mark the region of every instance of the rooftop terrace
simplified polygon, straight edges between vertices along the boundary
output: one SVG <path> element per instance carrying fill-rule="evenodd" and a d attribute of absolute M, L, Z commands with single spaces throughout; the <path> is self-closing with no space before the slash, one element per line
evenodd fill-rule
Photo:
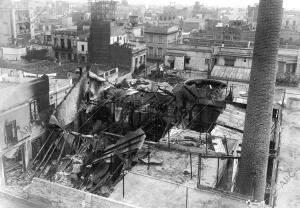
<path fill-rule="evenodd" d="M 74 71 L 79 67 L 83 65 L 72 62 L 64 62 L 60 65 L 52 61 L 42 60 L 25 61 L 25 60 L 14 61 L 10 61 L 0 60 L 0 68 L 16 69 L 19 70 L 30 73 L 37 74 L 47 74 L 56 73 L 56 78 L 67 78 L 67 72 Z"/>

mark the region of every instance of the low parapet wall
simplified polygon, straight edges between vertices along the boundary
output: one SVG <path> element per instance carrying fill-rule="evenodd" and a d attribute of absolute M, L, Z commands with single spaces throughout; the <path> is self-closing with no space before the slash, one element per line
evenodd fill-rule
<path fill-rule="evenodd" d="M 300 98 L 293 97 L 289 97 L 287 100 L 287 108 L 290 109 L 300 109 Z"/>
<path fill-rule="evenodd" d="M 86 192 L 54 183 L 38 178 L 34 178 L 31 184 L 27 189 L 28 197 L 27 199 L 30 201 L 44 204 L 49 207 L 64 208 L 99 208 L 97 207 L 106 208 L 137 208 L 137 207 L 110 199 Z"/>

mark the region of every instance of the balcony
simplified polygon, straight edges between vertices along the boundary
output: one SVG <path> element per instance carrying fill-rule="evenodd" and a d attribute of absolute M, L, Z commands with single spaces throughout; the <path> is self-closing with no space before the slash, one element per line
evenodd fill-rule
<path fill-rule="evenodd" d="M 61 30 L 63 29 L 59 29 L 57 30 L 51 31 L 51 34 L 55 36 L 59 35 L 60 36 L 72 36 L 77 37 L 81 35 L 86 35 L 90 32 L 88 31 L 78 31 L 74 29 L 74 30 L 71 29 L 67 30 L 69 29 Z"/>
<path fill-rule="evenodd" d="M 66 47 L 56 46 L 51 47 L 54 49 L 52 50 L 59 51 L 70 51 L 68 52 L 76 51 L 76 48 L 74 47 Z"/>
<path fill-rule="evenodd" d="M 23 30 L 18 30 L 16 31 L 17 35 L 22 35 L 31 34 L 31 33 L 30 29 L 21 29 Z"/>

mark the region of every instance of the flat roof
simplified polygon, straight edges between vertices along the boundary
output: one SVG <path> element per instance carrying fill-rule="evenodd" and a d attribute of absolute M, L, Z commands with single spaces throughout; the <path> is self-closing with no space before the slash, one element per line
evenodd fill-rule
<path fill-rule="evenodd" d="M 84 66 L 84 65 L 72 62 L 62 62 L 61 65 L 52 61 L 44 60 L 39 60 L 27 61 L 23 60 L 15 61 L 8 61 L 0 60 L 0 67 L 2 68 L 6 68 L 19 70 L 30 73 L 37 74 L 47 74 L 56 73 L 56 78 L 67 78 L 67 72 L 75 71 L 78 67 L 80 67 Z"/>
<path fill-rule="evenodd" d="M 4 82 L 0 81 L 0 90 L 5 89 L 3 88 L 8 88 L 9 87 L 18 85 L 19 83 L 8 82 Z"/>
<path fill-rule="evenodd" d="M 143 32 L 148 33 L 164 34 L 170 34 L 175 33 L 179 31 L 178 29 L 179 28 L 175 26 L 169 27 L 158 26 L 154 26 L 150 25 L 152 26 L 145 27 L 145 31 Z"/>
<path fill-rule="evenodd" d="M 113 25 L 112 27 L 111 25 L 111 37 L 126 35 L 126 31 L 124 27 L 125 26 L 117 26 Z"/>
<path fill-rule="evenodd" d="M 54 79 L 50 78 L 49 81 L 49 89 L 50 87 L 49 91 L 51 92 L 55 92 L 57 87 L 58 90 L 59 89 L 70 86 L 70 80 L 66 79 Z"/>
<path fill-rule="evenodd" d="M 191 157 L 189 152 L 185 152 L 172 149 L 170 150 L 165 150 L 158 148 L 153 150 L 153 147 L 151 147 L 150 160 L 150 167 L 149 171 L 147 163 L 141 161 L 131 169 L 134 172 L 170 181 L 195 188 L 197 188 L 198 176 L 197 178 L 198 162 L 198 154 L 191 154 Z M 218 179 L 217 174 L 219 175 L 219 179 L 222 172 L 217 172 L 218 164 L 218 160 L 215 158 L 208 158 L 202 161 L 205 168 L 201 168 L 201 185 L 207 187 L 215 188 Z M 225 168 L 227 160 L 222 160 L 218 167 L 221 169 Z M 192 179 L 191 176 L 190 167 L 191 165 L 190 160 L 192 160 Z M 143 152 L 147 152 L 147 147 L 145 147 Z M 147 156 L 143 160 L 147 162 Z M 155 165 L 154 164 L 155 162 L 160 163 Z M 198 135 L 199 138 L 199 132 Z M 185 173 L 188 172 L 188 174 Z"/>
<path fill-rule="evenodd" d="M 233 194 L 227 194 L 223 192 L 192 188 L 158 178 L 136 173 L 130 172 L 124 176 L 124 191 L 125 197 L 123 197 L 123 191 L 122 180 L 114 187 L 114 190 L 109 198 L 134 205 L 134 206 L 147 208 L 160 207 L 166 207 L 179 208 L 186 207 L 188 201 L 188 207 L 200 207 L 207 206 L 213 208 L 225 207 L 238 208 L 247 208 L 246 200 L 241 197 L 238 197 Z"/>

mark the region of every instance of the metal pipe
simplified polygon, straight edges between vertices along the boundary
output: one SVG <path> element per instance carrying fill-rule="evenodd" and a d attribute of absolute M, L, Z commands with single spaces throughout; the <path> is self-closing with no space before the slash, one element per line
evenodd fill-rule
<path fill-rule="evenodd" d="M 37 171 L 40 167 L 46 158 L 51 149 L 54 144 L 53 142 L 47 151 L 45 155 L 40 163 L 36 168 L 34 173 L 31 178 L 32 179 L 35 175 Z"/>
<path fill-rule="evenodd" d="M 80 140 L 78 140 L 76 151 L 79 151 L 80 147 Z"/>
<path fill-rule="evenodd" d="M 85 138 L 84 137 L 80 137 L 80 138 L 88 149 L 89 145 L 88 143 L 87 143 Z"/>
<path fill-rule="evenodd" d="M 227 159 L 241 159 L 241 157 L 236 156 L 232 156 L 228 155 L 230 156 L 224 155 L 220 156 L 216 155 L 217 156 L 211 155 L 201 155 L 201 158 L 212 158 Z"/>
<path fill-rule="evenodd" d="M 51 137 L 54 131 L 55 130 L 51 131 L 51 132 L 48 136 L 45 143 L 43 145 L 35 157 L 32 161 L 32 163 L 33 165 L 35 161 L 39 155 L 42 151 L 45 146 Z"/>
<path fill-rule="evenodd" d="M 111 150 L 115 150 L 116 148 L 121 146 L 127 143 L 128 143 L 133 140 L 146 134 L 143 134 L 145 133 L 141 134 L 130 139 L 120 144 L 114 146 L 105 150 L 104 150 L 103 154 L 110 151 Z"/>
<path fill-rule="evenodd" d="M 100 159 L 102 160 L 98 160 L 91 163 L 92 164 L 96 164 L 97 162 L 105 160 L 110 159 L 110 156 L 106 157 Z M 130 153 L 137 151 L 135 150 L 129 150 L 131 151 L 127 151 L 121 154 L 124 154 L 122 155 Z"/>
<path fill-rule="evenodd" d="M 45 169 L 47 164 L 51 158 L 53 154 L 61 140 L 62 136 L 61 136 L 58 141 L 56 145 L 55 143 L 55 145 L 48 157 L 41 171 L 38 175 L 38 177 L 42 174 Z"/>
<path fill-rule="evenodd" d="M 99 161 L 100 159 L 101 161 L 103 157 L 107 155 L 111 154 L 116 151 L 120 148 L 122 147 L 120 145 L 120 147 L 113 149 L 109 151 L 107 151 L 101 154 L 101 156 L 93 161 L 91 162 L 94 163 L 95 163 Z M 124 143 L 121 145 L 128 145 L 126 146 L 122 146 L 123 149 L 130 147 L 130 146 L 135 144 L 140 143 L 140 141 L 136 141 L 136 142 L 128 144 Z"/>
<path fill-rule="evenodd" d="M 60 162 L 62 155 L 66 142 L 66 140 L 64 140 L 64 142 L 59 156 L 57 162 L 57 167 L 59 162 Z"/>

